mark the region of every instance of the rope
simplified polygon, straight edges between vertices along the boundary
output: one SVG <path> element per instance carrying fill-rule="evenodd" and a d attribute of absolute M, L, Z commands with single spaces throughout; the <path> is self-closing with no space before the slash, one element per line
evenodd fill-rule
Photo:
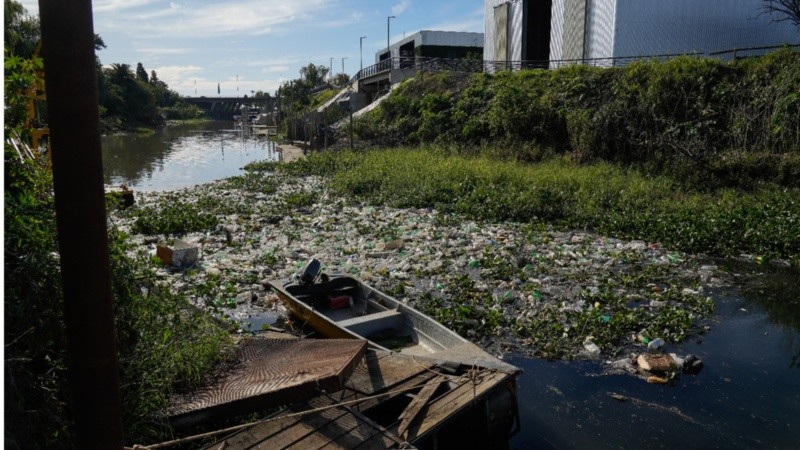
<path fill-rule="evenodd" d="M 421 384 L 356 399 L 329 405 L 295 413 L 274 417 L 209 432 L 146 446 L 137 444 L 132 447 L 124 447 L 124 450 L 154 450 L 194 441 L 226 433 L 229 433 L 262 424 L 275 421 L 302 417 L 307 415 L 325 411 L 334 408 L 362 402 L 368 400 L 406 392 L 417 389 L 430 383 L 430 381 Z"/>

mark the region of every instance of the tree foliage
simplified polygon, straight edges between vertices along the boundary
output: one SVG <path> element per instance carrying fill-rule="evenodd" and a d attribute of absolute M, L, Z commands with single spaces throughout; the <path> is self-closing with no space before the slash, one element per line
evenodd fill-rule
<path fill-rule="evenodd" d="M 4 148 L 4 274 L 5 426 L 4 447 L 10 449 L 47 448 L 74 448 L 66 358 L 66 342 L 52 180 L 48 155 L 23 152 L 6 141 Z M 192 385 L 222 357 L 228 335 L 208 316 L 199 314 L 184 297 L 173 294 L 162 288 L 147 257 L 130 257 L 134 250 L 124 234 L 112 228 L 109 232 L 111 271 L 125 439 L 129 442 L 156 441 L 169 437 L 164 420 L 167 402 L 174 389 Z M 31 51 L 26 55 L 21 43 L 34 41 L 14 38 L 9 42 L 15 50 L 6 46 L 4 59 L 6 112 L 4 119 L 5 136 L 30 135 L 30 126 L 24 111 L 32 93 L 43 88 L 45 80 L 41 78 L 42 60 Z M 135 78 L 127 64 L 114 64 L 102 76 L 109 91 L 107 97 L 133 94 L 147 101 L 152 97 L 150 85 Z M 13 19 L 28 16 L 12 1 L 6 1 L 6 36 L 27 36 L 27 22 Z M 95 44 L 98 48 L 105 44 L 97 37 Z"/>
<path fill-rule="evenodd" d="M 150 82 L 149 81 L 148 73 L 147 72 L 144 68 L 141 62 L 137 63 L 136 74 L 137 79 L 146 83 Z"/>
<path fill-rule="evenodd" d="M 140 61 L 134 73 L 130 65 L 122 63 L 116 63 L 100 70 L 98 74 L 99 95 L 102 115 L 105 122 L 111 122 L 113 127 L 132 128 L 139 126 L 156 126 L 161 124 L 165 115 L 171 118 L 193 118 L 199 115 L 200 111 L 196 108 L 176 107 L 180 97 L 177 93 L 171 90 L 167 84 L 159 79 L 155 71 L 151 71 L 150 77 Z"/>
<path fill-rule="evenodd" d="M 324 66 L 318 66 L 310 62 L 307 66 L 301 68 L 299 72 L 300 74 L 300 81 L 312 88 L 325 83 L 325 78 L 329 72 L 329 68 Z"/>
<path fill-rule="evenodd" d="M 40 37 L 40 29 L 38 19 L 29 15 L 23 6 L 18 2 L 14 0 L 5 0 L 4 7 L 4 37 L 5 53 L 10 56 L 17 56 L 23 58 L 29 58 L 33 55 Z"/>

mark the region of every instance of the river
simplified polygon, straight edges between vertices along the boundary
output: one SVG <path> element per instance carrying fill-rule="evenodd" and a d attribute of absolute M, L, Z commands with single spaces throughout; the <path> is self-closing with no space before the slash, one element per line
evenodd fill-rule
<path fill-rule="evenodd" d="M 124 184 L 136 190 L 169 190 L 208 182 L 238 174 L 241 167 L 253 161 L 279 159 L 274 142 L 248 133 L 247 129 L 234 128 L 233 120 L 169 126 L 146 135 L 130 134 L 102 136 L 104 183 L 111 185 Z"/>
<path fill-rule="evenodd" d="M 607 365 L 596 362 L 560 362 L 510 355 L 508 360 L 526 370 L 518 379 L 521 430 L 507 442 L 510 449 L 557 448 L 579 449 L 646 448 L 797 448 L 800 434 L 800 277 L 796 270 L 727 260 L 710 262 L 726 269 L 731 275 L 731 286 L 710 291 L 715 303 L 715 313 L 707 322 L 709 332 L 667 349 L 680 355 L 695 354 L 706 363 L 698 375 L 683 375 L 671 386 L 652 385 L 632 376 L 603 374 Z M 102 138 L 106 183 L 125 184 L 140 190 L 169 190 L 239 174 L 239 168 L 251 161 L 278 158 L 272 143 L 261 138 L 247 137 L 227 122 L 166 128 L 148 136 L 109 136 Z M 275 320 L 275 315 L 248 318 L 256 329 Z"/>
<path fill-rule="evenodd" d="M 800 284 L 796 270 L 725 261 L 737 280 L 736 285 L 714 291 L 715 313 L 709 321 L 710 332 L 668 349 L 682 355 L 690 353 L 698 355 L 706 364 L 698 375 L 684 375 L 672 386 L 651 385 L 627 375 L 603 375 L 602 365 L 588 362 L 557 362 L 513 357 L 509 360 L 526 371 L 518 380 L 522 430 L 509 441 L 511 449 L 568 448 L 576 449 L 653 448 L 754 448 L 797 449 L 800 432 Z"/>

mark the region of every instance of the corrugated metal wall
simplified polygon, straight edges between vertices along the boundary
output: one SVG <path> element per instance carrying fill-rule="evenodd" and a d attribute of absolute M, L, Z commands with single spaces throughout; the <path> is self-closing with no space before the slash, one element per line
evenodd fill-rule
<path fill-rule="evenodd" d="M 613 55 L 615 15 L 617 0 L 588 0 L 587 22 L 586 26 L 587 30 L 586 47 L 586 58 L 590 59 L 603 58 L 609 58 Z M 601 66 L 611 66 L 611 60 L 592 63 Z"/>
<path fill-rule="evenodd" d="M 740 47 L 777 45 L 800 42 L 800 33 L 786 23 L 771 23 L 767 15 L 759 16 L 759 8 L 763 2 L 759 0 L 617 0 L 614 43 L 614 56 L 633 56 L 672 53 L 686 53 L 695 52 L 706 53 Z"/>
<path fill-rule="evenodd" d="M 550 60 L 559 60 L 563 59 L 563 45 L 564 23 L 564 16 L 565 0 L 553 0 L 551 24 Z"/>
<path fill-rule="evenodd" d="M 588 50 L 587 41 L 592 39 L 587 37 L 589 23 L 597 22 L 588 16 L 592 0 L 553 0 L 553 8 L 551 22 L 551 32 L 550 55 L 551 60 L 579 60 L 588 57 Z"/>
<path fill-rule="evenodd" d="M 523 13 L 523 0 L 485 0 L 484 59 L 490 61 L 504 60 L 501 58 L 497 58 L 495 52 L 496 41 L 498 35 L 495 23 L 495 9 L 501 5 L 506 4 L 508 9 L 506 60 L 514 61 L 518 61 L 522 59 L 522 34 L 524 14 Z"/>
<path fill-rule="evenodd" d="M 588 59 L 656 55 L 670 53 L 707 53 L 736 48 L 800 43 L 800 32 L 789 23 L 771 23 L 769 15 L 760 15 L 759 7 L 763 4 L 763 0 L 552 0 L 550 60 Z M 495 27 L 495 6 L 508 3 L 509 14 L 507 56 L 509 60 L 521 60 L 524 21 L 523 0 L 485 0 L 485 36 L 484 59 L 497 60 L 494 53 Z"/>

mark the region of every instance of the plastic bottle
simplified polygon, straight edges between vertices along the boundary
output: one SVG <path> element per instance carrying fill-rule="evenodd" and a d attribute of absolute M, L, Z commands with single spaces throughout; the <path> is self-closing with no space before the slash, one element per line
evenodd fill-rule
<path fill-rule="evenodd" d="M 599 355 L 601 350 L 600 349 L 592 340 L 588 339 L 586 339 L 583 344 L 584 347 L 589 354 L 589 355 L 594 357 Z"/>
<path fill-rule="evenodd" d="M 665 344 L 665 341 L 661 338 L 658 338 L 654 339 L 648 343 L 648 349 L 651 351 L 657 351 L 662 349 Z"/>

